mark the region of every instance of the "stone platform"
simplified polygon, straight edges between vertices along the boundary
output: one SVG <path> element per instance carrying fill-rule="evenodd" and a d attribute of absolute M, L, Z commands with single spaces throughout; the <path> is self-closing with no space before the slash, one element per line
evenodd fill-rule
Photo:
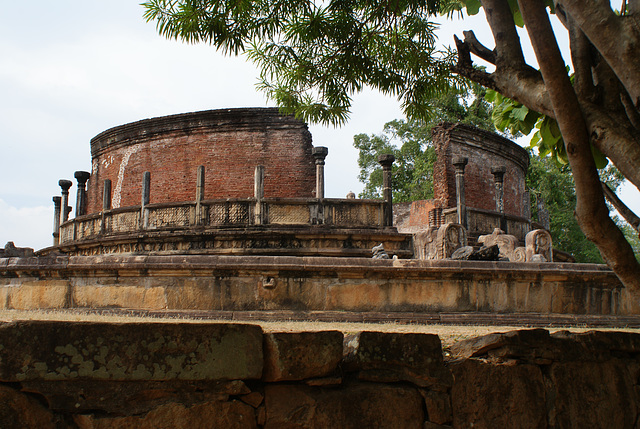
<path fill-rule="evenodd" d="M 123 308 L 154 310 L 290 311 L 397 312 L 476 312 L 609 315 L 636 315 L 640 313 L 638 299 L 633 299 L 611 270 L 601 264 L 524 263 L 438 260 L 389 260 L 350 258 L 272 256 L 159 255 L 114 254 L 116 255 L 0 258 L 0 309 Z"/>

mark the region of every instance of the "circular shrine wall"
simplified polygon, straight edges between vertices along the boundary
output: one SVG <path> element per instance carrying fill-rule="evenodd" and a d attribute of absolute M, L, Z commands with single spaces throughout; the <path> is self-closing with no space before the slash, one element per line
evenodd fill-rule
<path fill-rule="evenodd" d="M 315 165 L 312 153 L 311 135 L 305 123 L 291 116 L 282 116 L 276 108 L 242 108 L 205 111 L 148 119 L 112 128 L 91 139 L 92 172 L 87 191 L 87 215 L 102 211 L 104 180 L 111 180 L 111 208 L 140 205 L 143 173 L 148 170 L 151 174 L 150 203 L 177 202 L 195 200 L 197 167 L 201 165 L 205 166 L 204 199 L 235 198 L 249 198 L 254 196 L 254 171 L 257 164 L 265 167 L 264 196 L 270 198 L 313 198 L 315 187 Z"/>
<path fill-rule="evenodd" d="M 503 200 L 505 214 L 525 217 L 528 201 L 525 196 L 525 179 L 529 163 L 529 156 L 526 150 L 510 140 L 493 133 L 465 124 L 442 123 L 433 131 L 433 139 L 438 157 L 434 167 L 434 199 L 440 208 L 456 207 L 456 199 L 455 170 L 452 162 L 457 158 L 468 158 L 464 172 L 466 207 L 495 211 L 496 207 L 495 181 L 491 170 L 495 168 L 504 168 Z"/>

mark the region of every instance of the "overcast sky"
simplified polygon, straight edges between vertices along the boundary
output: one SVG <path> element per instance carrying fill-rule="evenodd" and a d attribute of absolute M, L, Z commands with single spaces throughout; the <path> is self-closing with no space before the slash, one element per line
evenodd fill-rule
<path fill-rule="evenodd" d="M 50 246 L 53 219 L 51 198 L 61 192 L 57 183 L 60 178 L 73 179 L 74 170 L 90 170 L 90 139 L 106 129 L 142 119 L 179 113 L 219 108 L 271 106 L 262 94 L 255 90 L 256 68 L 242 57 L 232 58 L 222 56 L 206 45 L 188 45 L 157 36 L 154 23 L 145 23 L 139 1 L 123 0 L 44 0 L 22 1 L 0 0 L 0 202 L 0 247 L 12 240 L 18 246 L 40 248 Z M 370 91 L 355 97 L 350 123 L 339 129 L 310 125 L 314 145 L 330 147 L 326 163 L 326 192 L 328 197 L 343 197 L 350 191 L 359 192 L 357 153 L 352 147 L 353 134 L 379 132 L 385 122 L 402 117 L 398 101 Z M 464 25 L 447 25 L 442 39 L 448 44 L 453 34 L 478 25 L 466 21 Z M 636 208 L 640 212 L 640 197 L 632 196 Z M 75 179 L 72 204 L 75 199 Z"/>

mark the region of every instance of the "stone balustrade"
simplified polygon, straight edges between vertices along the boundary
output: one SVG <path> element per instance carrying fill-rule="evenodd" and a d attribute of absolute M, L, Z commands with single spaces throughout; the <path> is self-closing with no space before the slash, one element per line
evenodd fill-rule
<path fill-rule="evenodd" d="M 143 231 L 174 229 L 189 229 L 197 226 L 217 228 L 226 227 L 249 227 L 263 225 L 275 226 L 279 225 L 300 226 L 324 225 L 341 228 L 368 228 L 383 229 L 384 202 L 370 200 L 318 199 L 264 199 L 259 201 L 255 199 L 226 199 L 204 201 L 199 205 L 193 202 L 150 204 L 143 207 L 137 206 L 108 210 L 95 214 L 77 217 L 63 223 L 60 228 L 60 245 L 109 235 L 137 233 Z M 255 215 L 257 205 L 261 205 L 260 210 L 263 215 L 257 219 Z"/>

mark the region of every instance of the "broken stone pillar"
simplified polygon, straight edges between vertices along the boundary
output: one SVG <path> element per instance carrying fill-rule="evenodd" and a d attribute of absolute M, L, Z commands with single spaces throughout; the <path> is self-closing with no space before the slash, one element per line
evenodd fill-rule
<path fill-rule="evenodd" d="M 453 160 L 453 164 L 455 169 L 456 191 L 457 203 L 457 217 L 458 215 L 457 223 L 461 225 L 465 228 L 467 228 L 465 194 L 464 171 L 465 167 L 468 162 L 468 158 L 457 158 Z"/>
<path fill-rule="evenodd" d="M 256 199 L 255 214 L 255 224 L 263 224 L 264 222 L 263 197 L 264 199 L 264 166 L 260 165 L 255 167 L 254 180 L 254 198 Z"/>
<path fill-rule="evenodd" d="M 69 200 L 69 190 L 73 183 L 69 180 L 62 179 L 58 181 L 61 188 L 61 204 L 60 221 L 60 225 L 61 225 L 68 220 L 69 214 L 71 212 L 71 208 L 68 204 Z"/>
<path fill-rule="evenodd" d="M 105 181 L 104 179 L 103 190 L 103 210 L 107 210 L 111 209 L 111 181 L 110 179 L 106 179 Z"/>
<path fill-rule="evenodd" d="M 316 198 L 320 199 L 324 199 L 324 171 L 325 159 L 328 153 L 328 148 L 319 146 L 312 149 L 312 154 L 315 160 L 316 168 Z"/>
<path fill-rule="evenodd" d="M 53 245 L 55 246 L 59 244 L 59 234 L 60 224 L 61 202 L 61 196 L 53 196 L 54 210 L 53 236 Z"/>
<path fill-rule="evenodd" d="M 537 229 L 528 233 L 525 238 L 525 242 L 526 262 L 553 262 L 553 247 L 552 238 L 548 231 L 541 229 Z"/>
<path fill-rule="evenodd" d="M 393 215 L 392 184 L 392 165 L 395 160 L 394 154 L 383 154 L 378 156 L 378 161 L 383 169 L 383 195 L 384 203 L 383 226 L 393 226 Z"/>
<path fill-rule="evenodd" d="M 538 214 L 538 222 L 542 225 L 545 230 L 550 230 L 550 218 L 549 211 L 546 209 L 544 200 L 542 196 L 538 195 L 536 199 L 536 203 Z"/>
<path fill-rule="evenodd" d="M 531 219 L 531 206 L 530 208 L 531 202 L 530 197 L 530 193 L 529 191 L 525 191 L 523 195 L 523 203 L 522 201 L 523 207 L 523 217 L 529 220 Z"/>
<path fill-rule="evenodd" d="M 77 171 L 73 174 L 78 183 L 77 189 L 76 204 L 76 217 L 81 216 L 86 214 L 86 203 L 87 199 L 86 194 L 86 183 L 90 177 L 90 173 L 85 171 Z"/>
<path fill-rule="evenodd" d="M 202 224 L 202 208 L 201 204 L 204 198 L 205 180 L 205 167 L 200 165 L 197 169 L 196 188 L 196 197 L 195 220 L 195 224 L 198 225 Z"/>
<path fill-rule="evenodd" d="M 504 175 L 507 169 L 503 166 L 495 168 L 492 168 L 491 171 L 494 177 L 495 193 L 496 211 L 500 213 L 504 214 Z"/>
<path fill-rule="evenodd" d="M 148 226 L 148 210 L 147 206 L 150 202 L 150 181 L 151 179 L 149 170 L 143 173 L 143 179 L 141 193 L 141 225 L 145 230 Z"/>

